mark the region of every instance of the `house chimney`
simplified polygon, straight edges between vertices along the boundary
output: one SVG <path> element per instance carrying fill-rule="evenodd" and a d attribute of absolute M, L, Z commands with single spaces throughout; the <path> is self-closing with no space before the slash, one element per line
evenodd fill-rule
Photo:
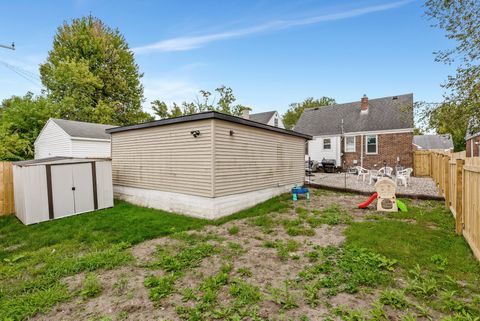
<path fill-rule="evenodd" d="M 249 109 L 244 109 L 242 112 L 242 118 L 247 119 L 248 121 L 249 117 Z"/>
<path fill-rule="evenodd" d="M 361 111 L 363 112 L 367 112 L 368 110 L 368 97 L 364 94 L 362 98 L 361 99 Z"/>

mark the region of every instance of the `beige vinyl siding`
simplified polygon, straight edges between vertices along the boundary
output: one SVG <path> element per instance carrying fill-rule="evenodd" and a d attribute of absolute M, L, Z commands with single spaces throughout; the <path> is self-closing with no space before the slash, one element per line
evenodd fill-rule
<path fill-rule="evenodd" d="M 124 186 L 182 193 L 192 195 L 212 197 L 212 136 L 212 120 L 203 120 L 183 123 L 112 133 L 112 160 L 113 184 Z M 193 130 L 199 130 L 200 134 L 196 139 L 189 133 Z"/>
<path fill-rule="evenodd" d="M 305 142 L 303 138 L 219 120 L 215 120 L 214 140 L 215 154 L 214 160 L 215 166 L 214 196 L 217 197 L 299 183 L 304 182 L 304 166 Z M 230 130 L 234 130 L 234 135 L 230 137 Z"/>

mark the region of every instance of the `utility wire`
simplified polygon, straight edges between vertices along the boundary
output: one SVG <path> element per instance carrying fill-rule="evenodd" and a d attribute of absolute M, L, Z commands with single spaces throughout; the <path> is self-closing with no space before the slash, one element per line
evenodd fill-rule
<path fill-rule="evenodd" d="M 0 60 L 0 64 L 4 65 L 7 68 L 14 72 L 21 77 L 41 88 L 42 86 L 39 79 L 38 75 L 35 74 L 31 72 L 17 66 L 12 65 L 4 61 Z"/>

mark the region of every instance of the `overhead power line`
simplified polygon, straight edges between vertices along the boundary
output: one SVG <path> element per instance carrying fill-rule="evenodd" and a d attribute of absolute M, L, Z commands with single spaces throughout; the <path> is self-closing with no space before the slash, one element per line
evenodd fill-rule
<path fill-rule="evenodd" d="M 12 65 L 4 61 L 0 60 L 0 64 L 4 65 L 7 68 L 14 72 L 21 77 L 34 84 L 39 87 L 43 87 L 41 85 L 40 79 L 38 75 L 22 68 L 17 66 Z"/>

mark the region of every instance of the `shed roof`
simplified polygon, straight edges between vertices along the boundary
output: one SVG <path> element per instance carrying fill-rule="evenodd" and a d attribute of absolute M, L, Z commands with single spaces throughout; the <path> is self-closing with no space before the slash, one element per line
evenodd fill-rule
<path fill-rule="evenodd" d="M 20 161 L 12 162 L 13 165 L 24 167 L 25 166 L 48 165 L 51 164 L 55 164 L 78 163 L 86 162 L 101 161 L 107 161 L 111 159 L 107 158 L 79 158 L 59 156 L 55 156 L 53 157 L 49 157 L 40 159 L 36 159 Z"/>
<path fill-rule="evenodd" d="M 105 132 L 106 129 L 116 127 L 112 125 L 108 125 L 93 123 L 59 119 L 52 118 L 50 119 L 63 129 L 66 133 L 72 137 L 86 138 L 97 139 L 102 139 L 109 140 L 111 136 Z"/>
<path fill-rule="evenodd" d="M 254 121 L 214 111 L 208 111 L 200 113 L 172 118 L 163 119 L 134 125 L 110 128 L 105 131 L 108 133 L 113 133 L 154 127 L 200 120 L 211 119 L 217 119 L 231 122 L 247 126 L 259 128 L 285 134 L 309 139 L 313 138 L 310 135 L 290 130 L 283 129 Z"/>
<path fill-rule="evenodd" d="M 269 112 L 264 112 L 252 114 L 248 115 L 250 120 L 262 123 L 267 124 L 272 117 L 273 117 L 276 112 L 277 111 L 267 111 Z"/>
<path fill-rule="evenodd" d="M 361 102 L 359 101 L 316 108 L 305 109 L 295 127 L 295 131 L 300 132 L 314 136 L 327 135 L 338 135 L 342 134 L 342 119 L 343 121 L 343 133 L 365 132 L 382 130 L 405 129 L 413 129 L 413 94 L 404 94 L 406 95 L 392 96 L 368 100 L 368 113 L 361 113 Z"/>
<path fill-rule="evenodd" d="M 421 148 L 426 150 L 431 149 L 450 149 L 454 148 L 452 139 L 450 135 L 415 135 L 413 139 L 413 143 Z"/>

